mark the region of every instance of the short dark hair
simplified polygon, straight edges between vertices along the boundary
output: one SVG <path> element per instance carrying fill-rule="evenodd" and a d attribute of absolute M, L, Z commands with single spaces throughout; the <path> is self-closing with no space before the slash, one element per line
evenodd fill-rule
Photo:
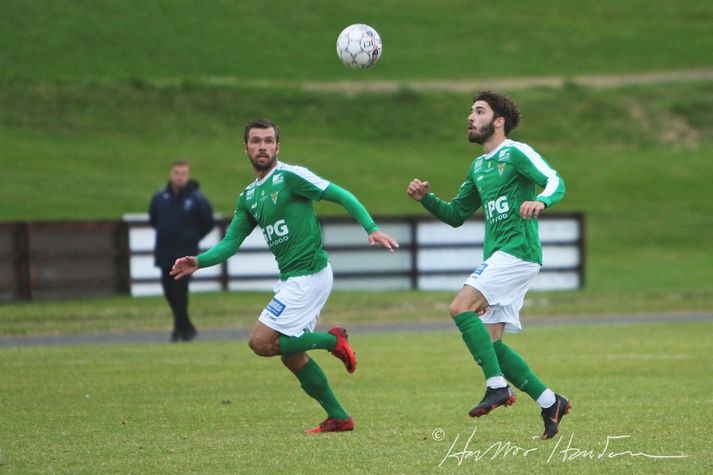
<path fill-rule="evenodd" d="M 189 166 L 189 162 L 185 160 L 182 160 L 178 159 L 180 160 L 174 160 L 172 163 L 171 168 L 179 166 Z"/>
<path fill-rule="evenodd" d="M 270 120 L 265 118 L 261 118 L 250 121 L 246 124 L 244 130 L 244 142 L 247 143 L 249 131 L 254 128 L 265 129 L 272 128 L 275 130 L 276 138 L 276 142 L 279 143 L 279 137 L 280 133 L 279 126 Z"/>
<path fill-rule="evenodd" d="M 490 91 L 482 91 L 475 96 L 473 103 L 477 101 L 485 101 L 491 108 L 494 112 L 494 119 L 502 116 L 505 120 L 504 129 L 506 137 L 513 129 L 515 129 L 520 121 L 521 115 L 517 105 L 507 96 L 503 94 Z"/>

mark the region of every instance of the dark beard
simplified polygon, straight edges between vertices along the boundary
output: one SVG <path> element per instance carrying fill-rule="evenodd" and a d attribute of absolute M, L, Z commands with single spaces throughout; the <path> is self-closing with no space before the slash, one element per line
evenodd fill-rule
<path fill-rule="evenodd" d="M 274 156 L 267 162 L 264 165 L 255 161 L 250 156 L 250 160 L 253 167 L 256 171 L 266 171 L 273 167 L 278 156 Z"/>
<path fill-rule="evenodd" d="M 494 118 L 490 123 L 483 126 L 477 131 L 475 135 L 469 135 L 468 140 L 472 143 L 476 143 L 482 145 L 486 141 L 493 136 L 495 131 L 494 126 Z"/>

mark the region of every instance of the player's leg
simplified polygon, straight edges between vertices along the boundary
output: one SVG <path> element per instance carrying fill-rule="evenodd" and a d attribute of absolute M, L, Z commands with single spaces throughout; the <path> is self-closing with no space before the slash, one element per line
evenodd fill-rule
<path fill-rule="evenodd" d="M 493 342 L 502 369 L 508 381 L 528 394 L 542 408 L 541 413 L 545 426 L 542 438 L 547 439 L 554 437 L 558 432 L 562 416 L 568 413 L 572 406 L 566 397 L 556 394 L 544 384 L 540 380 L 530 368 L 524 359 L 514 350 L 504 343 L 501 338 Z"/>
<path fill-rule="evenodd" d="M 356 357 L 349 344 L 346 330 L 340 327 L 334 327 L 325 332 L 313 332 L 320 313 L 330 294 L 333 280 L 331 266 L 328 266 L 315 274 L 291 278 L 275 287 L 277 294 L 261 314 L 258 320 L 280 333 L 278 340 L 279 354 L 287 356 L 315 349 L 326 349 L 343 362 L 348 372 L 353 373 L 356 367 Z"/>
<path fill-rule="evenodd" d="M 487 386 L 486 392 L 479 404 L 469 411 L 470 417 L 479 417 L 487 414 L 492 410 L 503 405 L 507 406 L 515 403 L 515 396 L 502 374 L 491 340 L 490 334 L 478 315 L 488 307 L 488 301 L 479 290 L 469 285 L 464 285 L 449 307 L 449 311 L 460 331 L 463 339 L 474 359 L 483 371 Z"/>
<path fill-rule="evenodd" d="M 503 335 L 506 325 L 510 325 L 512 332 L 520 327 L 519 317 L 525 295 L 520 295 L 507 305 L 501 305 L 491 308 L 488 313 L 483 316 L 483 320 L 493 342 L 493 347 L 502 371 L 506 378 L 516 387 L 525 392 L 543 408 L 551 406 L 555 400 L 555 394 L 544 385 L 518 353 L 503 342 Z"/>
<path fill-rule="evenodd" d="M 559 431 L 558 426 L 562 416 L 569 412 L 571 405 L 565 397 L 556 394 L 544 384 L 531 369 L 525 360 L 513 349 L 504 343 L 502 337 L 507 322 L 512 325 L 519 322 L 519 311 L 522 305 L 523 299 L 518 297 L 513 303 L 492 309 L 491 313 L 484 317 L 486 321 L 502 320 L 498 323 L 485 323 L 491 336 L 497 357 L 504 375 L 510 383 L 527 393 L 542 409 L 542 415 L 545 425 L 545 430 L 543 434 L 543 439 L 551 438 Z"/>
<path fill-rule="evenodd" d="M 540 402 L 539 398 L 543 397 L 542 402 L 546 404 L 544 407 L 549 407 L 554 401 L 554 395 L 536 376 L 525 361 L 518 353 L 503 342 L 502 338 L 505 325 L 504 323 L 488 323 L 486 326 L 490 334 L 493 341 L 493 346 L 501 369 L 506 379 L 516 387 L 525 392 L 534 400 Z M 544 398 L 549 398 L 551 393 L 551 400 L 544 401 Z"/>
<path fill-rule="evenodd" d="M 348 335 L 346 329 L 336 326 L 325 332 L 304 332 L 300 337 L 281 335 L 279 339 L 280 354 L 286 356 L 296 354 L 315 349 L 326 349 L 343 362 L 348 372 L 353 373 L 356 368 L 356 357 L 348 342 Z"/>
<path fill-rule="evenodd" d="M 278 339 L 280 335 L 279 332 L 269 327 L 260 321 L 257 321 L 251 330 L 248 340 L 248 344 L 255 354 L 266 357 L 276 356 L 280 354 L 279 349 L 279 344 Z"/>
<path fill-rule="evenodd" d="M 306 351 L 314 349 L 327 349 L 339 357 L 340 343 L 344 343 L 352 356 L 351 365 L 346 368 L 353 371 L 355 364 L 353 354 L 346 341 L 346 331 L 335 327 L 328 332 L 313 332 L 319 314 L 331 291 L 332 281 L 331 266 L 315 274 L 291 278 L 277 284 L 275 288 L 276 295 L 261 314 L 251 335 L 250 344 L 254 351 L 265 356 L 281 355 L 283 363 L 295 374 L 305 392 L 320 403 L 329 416 L 316 428 L 307 432 L 327 432 L 353 430 L 354 422 L 339 403 L 334 394 L 323 371 L 315 361 L 307 356 Z"/>
<path fill-rule="evenodd" d="M 491 387 L 502 387 L 506 385 L 493 348 L 489 332 L 476 313 L 487 308 L 488 302 L 480 291 L 468 285 L 464 285 L 449 306 L 449 311 L 460 331 L 463 339 L 476 362 L 480 366 L 489 385 L 495 384 Z"/>
<path fill-rule="evenodd" d="M 250 335 L 249 344 L 255 353 L 261 356 L 290 355 L 303 353 L 308 350 L 319 349 L 333 350 L 337 345 L 338 337 L 328 332 L 318 332 L 304 331 L 314 328 L 314 321 L 326 299 L 322 294 L 328 295 L 331 288 L 331 280 L 329 280 L 329 290 L 319 292 L 320 282 L 311 276 L 303 276 L 280 281 L 275 287 L 276 294 L 262 312 L 252 330 Z"/>
<path fill-rule="evenodd" d="M 320 404 L 327 414 L 327 419 L 317 427 L 305 432 L 329 432 L 354 430 L 354 422 L 335 396 L 323 371 L 316 361 L 305 353 L 298 353 L 287 356 L 282 356 L 282 361 L 285 366 L 292 371 L 300 382 L 301 386 L 306 393 Z"/>

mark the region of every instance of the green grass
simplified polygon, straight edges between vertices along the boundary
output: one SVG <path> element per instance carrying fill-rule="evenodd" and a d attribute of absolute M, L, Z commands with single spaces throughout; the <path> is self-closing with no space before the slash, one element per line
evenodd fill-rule
<path fill-rule="evenodd" d="M 711 67 L 709 51 L 713 50 L 713 37 L 710 33 L 713 9 L 708 1 L 627 0 L 620 2 L 577 2 L 555 0 L 544 3 L 521 0 L 502 2 L 431 0 L 419 3 L 417 8 L 407 0 L 369 0 L 358 2 L 333 2 L 322 0 L 275 0 L 263 9 L 242 2 L 183 0 L 130 1 L 76 0 L 69 2 L 6 0 L 3 4 L 4 25 L 0 33 L 0 55 L 3 59 L 2 76 L 45 80 L 49 78 L 90 79 L 233 77 L 245 80 L 324 80 L 462 78 L 505 76 L 602 73 Z M 356 22 L 369 23 L 379 31 L 384 42 L 384 55 L 376 67 L 359 75 L 339 64 L 335 51 L 336 38 L 343 27 Z"/>
<path fill-rule="evenodd" d="M 236 195 L 254 177 L 240 148 L 240 125 L 251 116 L 269 115 L 282 124 L 282 159 L 309 167 L 354 192 L 374 214 L 425 213 L 405 195 L 405 186 L 413 176 L 429 179 L 435 192 L 446 198 L 454 195 L 470 160 L 479 151 L 464 140 L 463 126 L 470 98 L 461 94 L 400 92 L 395 94 L 365 94 L 354 97 L 284 90 L 197 86 L 146 86 L 57 83 L 26 84 L 10 80 L 0 90 L 0 154 L 5 159 L 2 192 L 13 199 L 0 200 L 0 219 L 118 218 L 125 212 L 145 211 L 151 193 L 164 183 L 167 163 L 177 156 L 190 159 L 204 192 L 212 199 L 217 211 L 230 216 Z M 713 280 L 713 249 L 707 244 L 713 229 L 713 217 L 705 207 L 711 196 L 713 173 L 708 158 L 713 152 L 713 82 L 623 88 L 603 91 L 574 87 L 518 91 L 514 97 L 520 102 L 525 121 L 512 137 L 532 144 L 561 172 L 567 183 L 567 195 L 555 210 L 581 210 L 587 214 L 587 286 L 597 293 L 651 292 L 664 294 L 709 291 Z M 344 213 L 338 206 L 319 204 L 321 215 Z"/>
<path fill-rule="evenodd" d="M 415 176 L 427 179 L 443 198 L 454 194 L 471 158 L 479 151 L 464 140 L 464 126 L 471 94 L 420 93 L 404 88 L 393 94 L 340 95 L 294 89 L 294 81 L 465 79 L 531 75 L 572 76 L 589 73 L 615 73 L 711 67 L 713 9 L 708 1 L 628 0 L 614 4 L 557 0 L 541 5 L 523 0 L 502 3 L 440 0 L 419 3 L 418 9 L 402 0 L 350 4 L 324 1 L 272 2 L 268 8 L 248 8 L 240 2 L 157 1 L 153 2 L 24 2 L 13 0 L 3 3 L 4 26 L 0 32 L 0 162 L 0 220 L 118 218 L 125 212 L 145 212 L 151 193 L 165 183 L 167 166 L 174 158 L 187 158 L 216 210 L 229 217 L 237 193 L 254 177 L 241 150 L 240 128 L 250 118 L 268 115 L 283 126 L 282 159 L 303 165 L 353 191 L 375 215 L 424 212 L 404 195 L 405 184 Z M 557 308 L 639 311 L 698 311 L 713 288 L 712 214 L 707 210 L 713 177 L 713 84 L 709 81 L 596 90 L 568 85 L 560 89 L 536 88 L 511 92 L 523 111 L 525 121 L 512 137 L 532 144 L 563 174 L 568 194 L 555 210 L 581 210 L 587 214 L 587 292 L 551 298 Z M 353 72 L 339 64 L 333 51 L 336 34 L 346 23 L 369 22 L 381 32 L 386 46 L 384 59 L 370 71 Z M 342 214 L 340 207 L 319 204 L 320 214 Z M 258 80 L 285 82 L 285 86 L 251 87 Z M 215 77 L 235 80 L 210 82 Z"/>
<path fill-rule="evenodd" d="M 118 297 L 25 303 L 8 303 L 0 306 L 0 336 L 9 336 L 164 330 L 168 333 L 172 325 L 170 310 L 162 297 L 134 298 L 122 296 Z M 532 292 L 528 295 L 522 314 L 524 325 L 544 319 L 591 317 L 593 315 L 615 315 L 648 316 L 658 314 L 710 313 L 710 303 L 713 299 L 713 291 L 707 290 L 683 292 L 596 292 L 586 290 L 573 292 Z M 320 317 L 321 325 L 346 324 L 370 324 L 448 321 L 448 305 L 454 296 L 453 292 L 390 291 L 386 292 L 353 292 L 335 291 L 331 296 Z M 200 330 L 211 329 L 250 328 L 273 294 L 265 292 L 195 294 L 191 296 L 191 316 Z"/>
<path fill-rule="evenodd" d="M 538 327 L 508 338 L 546 383 L 570 397 L 575 407 L 562 425 L 560 446 L 551 460 L 547 461 L 558 439 L 547 442 L 531 439 L 542 431 L 538 407 L 522 392 L 516 405 L 474 422 L 465 414 L 482 392 L 481 376 L 456 331 L 412 334 L 356 334 L 351 337 L 360 359 L 357 373 L 349 376 L 327 352 L 313 352 L 345 407 L 353 414 L 358 428 L 353 433 L 311 436 L 300 433 L 323 418 L 321 410 L 301 392 L 296 381 L 276 359 L 257 358 L 243 342 L 196 342 L 189 345 L 121 345 L 13 348 L 0 350 L 1 386 L 0 470 L 9 473 L 321 473 L 339 466 L 339 471 L 353 473 L 491 473 L 516 472 L 539 473 L 709 473 L 713 468 L 710 455 L 712 400 L 705 376 L 712 371 L 708 337 L 713 329 L 710 323 L 598 327 Z M 459 434 L 458 450 L 476 427 L 477 433 L 467 450 L 484 450 L 500 441 L 535 450 L 527 455 L 464 460 L 461 466 L 451 457 L 438 467 Z M 608 436 L 631 436 L 610 444 L 608 453 L 641 452 L 653 455 L 689 455 L 685 460 L 655 460 L 629 456 L 561 461 L 570 436 L 573 447 L 600 453 Z M 443 441 L 431 438 L 437 428 L 446 431 Z M 547 346 L 550 341 L 558 341 L 556 351 Z"/>

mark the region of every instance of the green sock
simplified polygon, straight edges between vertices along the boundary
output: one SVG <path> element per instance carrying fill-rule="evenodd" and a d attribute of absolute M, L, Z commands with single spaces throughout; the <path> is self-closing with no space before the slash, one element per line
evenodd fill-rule
<path fill-rule="evenodd" d="M 279 338 L 280 354 L 285 356 L 300 353 L 314 349 L 325 349 L 330 350 L 335 348 L 337 341 L 337 337 L 329 333 L 310 333 L 306 332 L 298 337 L 291 337 L 280 334 Z"/>
<path fill-rule="evenodd" d="M 345 410 L 340 404 L 333 392 L 323 371 L 316 361 L 310 358 L 305 366 L 295 373 L 304 391 L 311 397 L 318 401 L 320 405 L 324 408 L 330 418 L 341 420 L 346 420 L 349 416 Z"/>
<path fill-rule="evenodd" d="M 506 379 L 520 389 L 527 393 L 533 400 L 537 400 L 539 397 L 547 388 L 537 377 L 518 353 L 509 347 L 500 340 L 496 340 L 493 344 L 498 361 Z"/>
<path fill-rule="evenodd" d="M 466 345 L 476 362 L 482 369 L 486 379 L 491 377 L 503 375 L 493 347 L 490 335 L 484 324 L 475 312 L 464 312 L 455 317 L 455 322 L 462 334 L 462 337 Z"/>

